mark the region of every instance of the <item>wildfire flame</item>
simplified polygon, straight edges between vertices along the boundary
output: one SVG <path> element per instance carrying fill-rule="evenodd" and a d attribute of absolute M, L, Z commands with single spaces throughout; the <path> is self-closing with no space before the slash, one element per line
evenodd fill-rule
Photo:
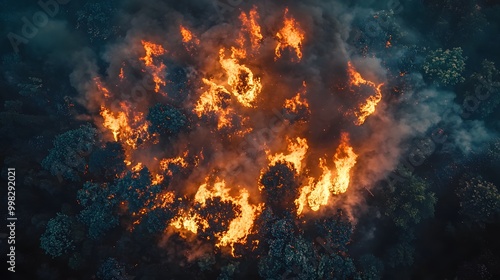
<path fill-rule="evenodd" d="M 276 33 L 276 37 L 278 41 L 278 43 L 275 49 L 275 60 L 281 57 L 281 54 L 284 49 L 289 47 L 293 49 L 299 61 L 301 60 L 302 56 L 302 43 L 305 37 L 305 32 L 301 28 L 297 21 L 292 17 L 288 17 L 288 8 L 285 9 L 283 27 Z"/>
<path fill-rule="evenodd" d="M 160 90 L 160 86 L 165 86 L 166 83 L 163 77 L 165 77 L 166 66 L 161 61 L 157 67 L 153 62 L 153 58 L 166 54 L 166 50 L 160 45 L 150 42 L 142 40 L 141 42 L 144 48 L 145 52 L 145 57 L 140 58 L 151 71 L 151 75 L 153 76 L 153 80 L 155 84 L 154 90 L 158 93 Z"/>
<path fill-rule="evenodd" d="M 354 123 L 357 125 L 361 125 L 365 122 L 368 117 L 374 113 L 378 104 L 382 98 L 381 87 L 385 84 L 381 83 L 377 85 L 373 82 L 364 79 L 359 72 L 357 72 L 351 62 L 348 62 L 348 71 L 352 85 L 358 86 L 361 85 L 365 85 L 370 87 L 374 89 L 375 95 L 370 96 L 366 99 L 365 103 L 360 106 L 359 111 L 354 112 L 357 119 Z"/>
<path fill-rule="evenodd" d="M 320 207 L 328 204 L 330 196 L 330 194 L 338 194 L 346 192 L 350 182 L 350 172 L 356 163 L 357 156 L 349 144 L 349 137 L 347 133 L 342 133 L 340 143 L 336 150 L 334 157 L 335 169 L 335 173 L 328 167 L 325 158 L 319 158 L 319 165 L 322 173 L 316 183 L 314 177 L 309 177 L 306 183 L 301 189 L 299 198 L 296 199 L 295 203 L 297 207 L 297 214 L 301 214 L 303 212 L 305 205 L 309 205 L 309 208 L 314 211 L 318 211 Z"/>
<path fill-rule="evenodd" d="M 218 197 L 223 201 L 229 201 L 240 207 L 240 214 L 233 219 L 229 224 L 228 230 L 216 236 L 218 240 L 215 246 L 224 247 L 228 246 L 232 248 L 232 253 L 234 257 L 234 245 L 237 243 L 245 243 L 247 237 L 251 232 L 255 219 L 262 209 L 262 205 L 252 205 L 249 201 L 249 194 L 247 190 L 242 187 L 238 196 L 234 197 L 230 195 L 230 188 L 227 187 L 224 180 L 218 180 L 211 186 L 206 183 L 200 185 L 195 196 L 194 201 L 204 206 L 207 200 L 213 198 Z M 196 234 L 200 228 L 202 230 L 209 227 L 208 222 L 199 215 L 193 211 L 182 211 L 179 216 L 174 219 L 170 224 L 177 229 L 182 229 Z"/>
<path fill-rule="evenodd" d="M 212 217 L 200 213 L 199 207 L 209 207 L 215 198 L 238 208 L 233 217 L 224 221 L 224 230 L 210 236 L 217 247 L 231 250 L 231 254 L 235 257 L 235 244 L 247 244 L 248 237 L 257 230 L 253 224 L 266 205 L 258 202 L 260 197 L 250 199 L 253 188 L 260 188 L 259 184 L 242 186 L 233 179 L 218 172 L 225 167 L 216 159 L 216 166 L 204 166 L 211 158 L 215 151 L 223 153 L 222 164 L 228 158 L 259 164 L 263 163 L 269 166 L 284 162 L 295 170 L 301 184 L 298 190 L 299 194 L 295 202 L 297 215 L 310 211 L 318 211 L 333 201 L 332 197 L 346 192 L 350 186 L 352 173 L 358 159 L 347 133 L 341 133 L 339 145 L 331 147 L 325 155 L 317 156 L 314 143 L 306 138 L 311 128 L 307 125 L 311 112 L 306 81 L 302 82 L 302 87 L 284 85 L 274 79 L 274 68 L 254 66 L 261 61 L 260 52 L 265 51 L 264 37 L 268 34 L 277 41 L 276 49 L 272 45 L 269 55 L 274 56 L 269 63 L 279 64 L 278 60 L 285 50 L 300 62 L 303 56 L 302 49 L 306 34 L 297 20 L 285 9 L 282 25 L 266 30 L 268 25 L 259 25 L 260 18 L 255 6 L 249 11 L 240 13 L 241 28 L 231 41 L 213 45 L 201 43 L 192 31 L 183 25 L 174 28 L 175 36 L 183 41 L 177 43 L 180 48 L 186 48 L 190 55 L 207 55 L 204 59 L 210 63 L 186 74 L 190 87 L 184 104 L 175 106 L 187 106 L 193 114 L 188 114 L 190 132 L 182 130 L 178 135 L 168 136 L 168 140 L 180 139 L 184 153 L 173 153 L 180 146 L 174 145 L 174 150 L 162 151 L 158 147 L 167 147 L 170 143 L 149 148 L 161 137 L 149 133 L 151 124 L 146 118 L 148 111 L 155 103 L 168 103 L 174 98 L 164 98 L 166 94 L 161 92 L 166 83 L 166 67 L 163 60 L 167 52 L 162 45 L 141 39 L 144 55 L 137 60 L 138 69 L 133 69 L 134 63 L 120 65 L 108 73 L 116 73 L 112 81 L 119 87 L 128 84 L 128 79 L 138 72 L 150 73 L 157 93 L 162 93 L 137 104 L 119 99 L 119 92 L 111 92 L 99 78 L 95 78 L 92 94 L 98 93 L 100 110 L 95 119 L 103 124 L 98 126 L 106 131 L 105 140 L 119 142 L 125 151 L 125 161 L 127 172 L 140 173 L 146 166 L 150 173 L 154 196 L 137 213 L 133 213 L 133 225 L 139 224 L 143 216 L 153 209 L 172 207 L 175 201 L 183 203 L 174 213 L 175 217 L 169 221 L 165 221 L 165 227 L 182 235 L 202 237 L 213 223 Z M 349 61 L 348 66 L 349 83 L 351 87 L 365 87 L 375 91 L 354 112 L 356 125 L 362 125 L 375 110 L 382 97 L 381 89 L 383 85 L 364 79 Z M 303 122 L 287 131 L 277 130 L 275 138 L 258 143 L 246 143 L 265 135 L 258 135 L 259 126 L 252 127 L 246 124 L 255 124 L 271 115 L 267 100 L 277 100 L 282 107 L 277 109 L 289 114 L 281 120 L 292 127 L 297 119 Z M 244 149 L 245 144 L 258 145 L 260 149 L 255 149 L 255 158 L 246 158 L 237 152 L 229 151 L 227 158 L 224 148 L 239 145 Z M 217 128 L 208 130 L 201 128 L 205 119 L 216 120 Z M 277 90 L 276 99 L 267 99 L 266 90 L 272 92 L 277 86 L 283 86 L 283 90 Z M 190 141 L 195 134 L 213 138 L 206 141 Z M 194 185 L 196 193 L 191 188 L 183 193 L 181 184 Z M 153 161 L 145 157 L 151 152 L 157 153 Z M 199 176 L 205 177 L 205 182 L 191 182 Z M 174 184 L 177 193 L 164 190 Z M 213 175 L 204 173 L 213 168 L 218 171 Z M 261 165 L 251 172 L 257 172 L 264 170 Z M 171 52 L 174 59 L 179 52 Z M 130 75 L 125 76 L 123 67 Z M 206 142 L 199 147 L 197 142 Z M 313 79 L 313 88 L 317 88 Z"/>
<path fill-rule="evenodd" d="M 249 34 L 251 45 L 253 50 L 258 50 L 260 46 L 260 42 L 263 40 L 263 36 L 261 32 L 261 28 L 258 22 L 259 16 L 257 12 L 257 8 L 253 7 L 250 11 L 248 15 L 242 11 L 239 17 L 242 24 L 242 31 L 246 32 Z M 240 45 L 243 45 L 241 38 Z"/>
<path fill-rule="evenodd" d="M 333 194 L 345 193 L 349 185 L 350 179 L 350 172 L 356 163 L 357 156 L 354 152 L 352 147 L 349 144 L 349 135 L 346 133 L 341 133 L 341 141 L 338 147 L 334 156 L 334 161 L 336 169 L 336 175 L 333 182 L 333 189 L 331 189 Z"/>
<path fill-rule="evenodd" d="M 104 120 L 103 125 L 105 127 L 109 129 L 113 134 L 114 140 L 118 142 L 118 137 L 122 128 L 127 127 L 128 127 L 128 123 L 126 114 L 123 112 L 119 112 L 116 117 L 110 110 L 109 110 L 103 106 L 101 107 L 101 111 L 100 113 Z"/>
<path fill-rule="evenodd" d="M 241 104 L 247 107 L 253 107 L 252 102 L 256 99 L 258 94 L 262 91 L 262 85 L 259 78 L 255 78 L 253 72 L 246 66 L 238 63 L 233 51 L 230 58 L 225 58 L 225 50 L 226 49 L 222 48 L 219 53 L 220 60 L 219 60 L 222 67 L 225 71 L 228 77 L 227 83 L 232 87 L 232 93 L 237 99 Z"/>
<path fill-rule="evenodd" d="M 306 113 L 310 113 L 308 101 L 305 99 L 306 89 L 307 86 L 305 81 L 303 81 L 303 87 L 293 98 L 287 99 L 285 101 L 284 108 L 288 110 L 291 113 L 295 114 L 299 114 L 300 110 L 304 109 Z"/>
<path fill-rule="evenodd" d="M 287 149 L 289 153 L 285 155 L 284 153 L 280 153 L 273 155 L 268 154 L 268 160 L 270 161 L 270 165 L 273 165 L 281 161 L 290 162 L 299 173 L 302 168 L 302 162 L 307 152 L 308 147 L 307 140 L 304 138 L 297 137 L 294 142 L 288 139 L 288 147 Z"/>
<path fill-rule="evenodd" d="M 199 39 L 195 37 L 191 31 L 184 26 L 182 25 L 180 25 L 180 32 L 182 36 L 182 41 L 185 43 L 193 42 L 194 43 L 197 45 L 200 43 Z"/>
<path fill-rule="evenodd" d="M 110 91 L 104 86 L 102 82 L 99 78 L 99 77 L 94 78 L 94 79 L 97 89 L 105 98 L 109 98 L 111 95 Z"/>
<path fill-rule="evenodd" d="M 227 104 L 230 94 L 223 86 L 220 86 L 211 81 L 207 79 L 203 78 L 202 80 L 204 84 L 209 86 L 208 90 L 204 91 L 201 95 L 194 109 L 195 113 L 200 117 L 210 112 L 214 113 L 218 115 L 218 129 L 225 127 L 230 126 L 231 122 L 230 116 L 232 112 L 232 110 Z"/>

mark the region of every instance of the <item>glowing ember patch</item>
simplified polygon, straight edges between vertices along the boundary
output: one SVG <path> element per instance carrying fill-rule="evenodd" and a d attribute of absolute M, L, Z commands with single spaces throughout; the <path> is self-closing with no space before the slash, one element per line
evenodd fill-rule
<path fill-rule="evenodd" d="M 206 221 L 200 216 L 192 211 L 181 211 L 179 216 L 178 216 L 171 221 L 170 225 L 178 229 L 179 230 L 183 230 L 188 231 L 195 234 L 198 232 L 199 225 L 200 225 L 202 229 L 210 227 L 209 226 L 207 221 Z"/>
<path fill-rule="evenodd" d="M 161 160 L 160 165 L 160 169 L 163 170 L 167 170 L 170 164 L 172 164 L 180 166 L 185 168 L 186 166 L 187 168 L 187 163 L 184 158 L 179 156 L 179 157 L 169 159 L 165 159 Z"/>
<path fill-rule="evenodd" d="M 256 99 L 258 94 L 262 91 L 262 85 L 259 78 L 254 78 L 253 72 L 246 66 L 239 64 L 233 53 L 230 58 L 225 58 L 224 54 L 225 50 L 221 49 L 219 54 L 220 60 L 219 60 L 221 65 L 225 71 L 228 77 L 227 83 L 232 87 L 232 93 L 237 99 L 241 104 L 247 107 L 253 107 L 252 102 Z"/>
<path fill-rule="evenodd" d="M 280 58 L 283 50 L 289 47 L 293 49 L 299 61 L 301 60 L 302 56 L 302 43 L 305 37 L 305 33 L 297 22 L 294 18 L 288 16 L 288 8 L 285 9 L 283 27 L 277 32 L 276 36 L 278 43 L 275 49 L 275 59 Z"/>
<path fill-rule="evenodd" d="M 351 85 L 357 86 L 364 85 L 368 86 L 374 89 L 375 94 L 367 98 L 364 104 L 360 105 L 360 108 L 355 112 L 355 116 L 358 118 L 353 122 L 357 125 L 361 125 L 365 122 L 368 117 L 374 113 L 378 104 L 382 98 L 381 87 L 385 84 L 381 83 L 377 85 L 373 82 L 364 79 L 359 72 L 357 72 L 351 62 L 348 62 L 348 71 L 350 78 Z"/>
<path fill-rule="evenodd" d="M 111 96 L 110 91 L 106 88 L 98 77 L 94 78 L 95 83 L 98 90 L 105 98 L 109 98 Z"/>
<path fill-rule="evenodd" d="M 130 169 L 134 172 L 138 172 L 143 169 L 143 164 L 140 162 L 138 163 Z"/>
<path fill-rule="evenodd" d="M 161 184 L 164 180 L 164 175 L 158 174 L 153 174 L 151 175 L 152 179 L 152 185 L 157 185 Z"/>
<path fill-rule="evenodd" d="M 193 35 L 191 31 L 182 25 L 180 25 L 180 32 L 182 37 L 182 41 L 185 43 L 187 43 L 191 42 L 197 45 L 200 43 L 199 39 L 198 39 Z"/>
<path fill-rule="evenodd" d="M 124 78 L 124 71 L 123 67 L 119 69 L 121 70 L 120 71 L 119 76 L 120 80 L 123 80 Z"/>

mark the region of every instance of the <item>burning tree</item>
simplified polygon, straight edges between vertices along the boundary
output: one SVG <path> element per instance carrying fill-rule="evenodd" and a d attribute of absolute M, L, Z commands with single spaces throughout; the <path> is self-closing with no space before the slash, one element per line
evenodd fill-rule
<path fill-rule="evenodd" d="M 285 211 L 291 213 L 295 212 L 295 206 L 294 202 L 298 194 L 298 187 L 297 180 L 295 177 L 295 169 L 285 162 L 278 162 L 274 165 L 270 166 L 268 170 L 261 176 L 260 182 L 263 187 L 263 194 L 267 205 L 272 208 L 275 213 L 280 213 Z"/>

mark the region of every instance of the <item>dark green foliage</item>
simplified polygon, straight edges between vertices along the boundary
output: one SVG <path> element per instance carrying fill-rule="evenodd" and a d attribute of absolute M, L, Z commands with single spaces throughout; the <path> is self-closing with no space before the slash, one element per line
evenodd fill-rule
<path fill-rule="evenodd" d="M 93 239 L 97 239 L 103 235 L 104 233 L 118 225 L 118 219 L 113 210 L 118 201 L 116 196 L 106 184 L 99 185 L 94 183 L 86 182 L 83 187 L 77 193 L 77 198 L 79 202 L 84 208 L 78 216 L 79 220 L 87 226 L 89 236 Z"/>
<path fill-rule="evenodd" d="M 20 95 L 28 97 L 34 97 L 42 94 L 41 91 L 43 87 L 43 80 L 39 78 L 35 77 L 29 77 L 29 82 L 23 83 L 18 84 L 19 92 Z"/>
<path fill-rule="evenodd" d="M 187 119 L 183 113 L 179 110 L 171 105 L 165 104 L 157 104 L 151 108 L 147 116 L 147 120 L 151 122 L 151 126 L 149 128 L 150 133 L 158 133 L 164 136 L 176 136 L 182 129 L 186 127 L 187 123 Z"/>
<path fill-rule="evenodd" d="M 363 255 L 359 260 L 360 274 L 360 278 L 363 280 L 375 280 L 382 279 L 384 269 L 384 265 L 382 261 L 373 255 L 369 254 L 365 255 Z"/>
<path fill-rule="evenodd" d="M 429 191 L 429 187 L 425 181 L 415 175 L 410 175 L 406 181 L 397 184 L 393 193 L 388 195 L 385 213 L 388 216 L 392 219 L 396 226 L 403 228 L 407 228 L 417 224 L 423 219 L 433 217 L 434 213 L 434 205 L 436 204 L 437 200 L 433 192 Z"/>
<path fill-rule="evenodd" d="M 91 42 L 96 41 L 100 42 L 105 40 L 112 36 L 117 34 L 119 27 L 113 24 L 112 23 L 113 18 L 117 11 L 112 2 L 114 1 L 106 1 L 97 3 L 86 2 L 82 9 L 77 12 L 77 23 L 76 28 L 81 30 L 87 34 Z"/>
<path fill-rule="evenodd" d="M 112 188 L 114 193 L 122 200 L 127 202 L 129 213 L 137 213 L 142 207 L 150 208 L 154 203 L 153 199 L 161 190 L 161 186 L 151 186 L 151 179 L 149 171 L 146 167 L 137 172 L 129 172 L 122 178 L 118 179 Z"/>
<path fill-rule="evenodd" d="M 415 248 L 413 243 L 415 238 L 412 230 L 408 230 L 403 232 L 398 236 L 398 240 L 386 251 L 386 263 L 388 267 L 392 268 L 401 267 L 399 266 L 408 267 L 413 265 L 414 260 Z"/>
<path fill-rule="evenodd" d="M 448 50 L 438 49 L 430 52 L 430 53 L 426 58 L 423 67 L 424 72 L 428 79 L 442 86 L 452 86 L 465 81 L 465 78 L 461 75 L 465 68 L 465 61 L 468 59 L 462 55 L 462 48 L 455 48 Z"/>
<path fill-rule="evenodd" d="M 17 113 L 21 112 L 22 106 L 23 106 L 23 102 L 19 100 L 6 100 L 4 103 L 4 110 L 7 112 Z"/>
<path fill-rule="evenodd" d="M 278 214 L 283 211 L 294 212 L 296 205 L 295 207 L 294 201 L 298 195 L 298 185 L 295 176 L 295 169 L 285 162 L 279 162 L 274 165 L 269 167 L 269 169 L 261 176 L 260 182 L 264 187 L 264 197 L 267 205 L 271 206 L 277 215 Z"/>
<path fill-rule="evenodd" d="M 316 246 L 315 243 L 320 243 L 326 240 L 333 240 L 338 243 L 348 243 L 341 237 L 334 236 L 341 231 L 340 228 L 349 228 L 346 232 L 351 232 L 349 221 L 340 221 L 339 216 L 332 221 L 328 220 L 318 222 L 318 225 L 326 236 L 313 241 L 306 238 L 295 229 L 294 222 L 291 218 L 277 219 L 268 219 L 268 235 L 266 239 L 269 247 L 268 253 L 259 261 L 259 274 L 266 279 L 350 279 L 355 276 L 356 270 L 353 261 L 349 258 L 345 252 L 339 253 L 336 247 L 329 244 L 320 244 Z M 332 233 L 328 229 L 333 229 Z"/>
<path fill-rule="evenodd" d="M 493 141 L 490 144 L 489 148 L 487 152 L 489 154 L 487 154 L 490 161 L 493 165 L 499 165 L 500 163 L 500 138 L 498 138 Z"/>
<path fill-rule="evenodd" d="M 356 275 L 357 271 L 353 261 L 351 258 L 343 256 L 343 255 L 332 254 L 330 255 L 322 255 L 317 271 L 318 277 L 313 279 L 333 279 L 337 280 L 344 279 L 353 279 Z"/>
<path fill-rule="evenodd" d="M 350 242 L 353 229 L 351 224 L 348 218 L 343 214 L 341 210 L 338 210 L 336 214 L 329 217 L 320 219 L 315 222 L 316 227 L 314 228 L 316 229 L 315 233 L 321 237 L 322 237 L 322 241 L 327 243 L 330 248 L 334 248 L 341 251 L 347 251 L 346 245 Z"/>
<path fill-rule="evenodd" d="M 72 227 L 73 221 L 69 216 L 59 213 L 57 213 L 56 217 L 50 219 L 47 224 L 46 231 L 42 235 L 40 239 L 40 246 L 45 252 L 47 254 L 53 257 L 57 257 L 67 253 L 74 249 L 74 243 L 72 235 Z"/>
<path fill-rule="evenodd" d="M 163 232 L 163 231 L 175 214 L 174 210 L 170 208 L 164 208 L 160 207 L 152 210 L 147 213 L 143 218 L 139 226 L 140 228 L 144 228 L 150 233 L 159 233 Z"/>
<path fill-rule="evenodd" d="M 500 103 L 500 71 L 496 69 L 494 62 L 485 59 L 481 64 L 482 67 L 480 71 L 471 75 L 470 82 L 473 86 L 471 90 L 466 92 L 465 101 L 470 103 L 465 109 L 470 109 L 471 113 L 477 113 L 480 117 L 485 118 L 494 112 Z"/>
<path fill-rule="evenodd" d="M 213 269 L 213 267 L 216 263 L 215 257 L 213 253 L 209 252 L 208 252 L 197 259 L 197 264 L 201 271 L 209 271 Z"/>
<path fill-rule="evenodd" d="M 217 279 L 218 280 L 230 280 L 234 279 L 233 277 L 238 268 L 239 264 L 238 262 L 232 262 L 222 267 L 219 275 Z"/>
<path fill-rule="evenodd" d="M 80 128 L 66 132 L 57 136 L 54 142 L 54 147 L 50 150 L 49 154 L 42 162 L 42 166 L 53 175 L 72 181 L 79 181 L 80 179 L 79 173 L 84 172 L 87 163 L 85 157 L 92 152 L 95 143 L 96 129 L 87 124 L 80 127 Z"/>
<path fill-rule="evenodd" d="M 127 280 L 128 276 L 126 272 L 125 267 L 119 263 L 116 259 L 112 258 L 107 258 L 101 265 L 98 271 L 97 270 L 97 275 L 98 279 L 103 280 Z"/>
<path fill-rule="evenodd" d="M 282 279 L 293 278 L 293 276 L 297 276 L 301 279 L 316 279 L 315 276 L 316 269 L 314 263 L 315 258 L 312 243 L 305 240 L 301 237 L 292 237 L 289 239 L 276 239 L 270 241 L 270 248 L 267 256 L 263 257 L 259 263 L 259 274 L 266 279 Z"/>
<path fill-rule="evenodd" d="M 85 262 L 85 260 L 81 253 L 77 252 L 73 254 L 72 254 L 68 261 L 68 265 L 71 269 L 76 270 L 81 269 Z"/>
<path fill-rule="evenodd" d="M 124 150 L 120 144 L 116 142 L 107 142 L 104 147 L 99 148 L 94 151 L 91 155 L 89 161 L 89 172 L 95 176 L 103 176 L 107 180 L 111 180 L 116 178 L 123 173 L 126 167 L 124 161 L 125 159 Z"/>
<path fill-rule="evenodd" d="M 185 68 L 179 67 L 174 66 L 171 68 L 167 66 L 168 71 L 167 78 L 170 82 L 168 82 L 166 86 L 166 90 L 169 94 L 175 100 L 177 104 L 181 103 L 187 95 L 188 84 L 189 82 Z"/>
<path fill-rule="evenodd" d="M 205 201 L 205 205 L 197 204 L 195 205 L 195 209 L 208 223 L 209 227 L 203 231 L 203 235 L 210 237 L 210 239 L 213 239 L 214 235 L 218 233 L 222 233 L 228 230 L 230 222 L 241 213 L 240 207 L 234 204 L 230 201 L 223 201 L 219 196 L 214 198 L 210 198 Z"/>
<path fill-rule="evenodd" d="M 495 222 L 500 218 L 500 194 L 497 187 L 492 183 L 484 180 L 479 176 L 471 177 L 463 177 L 456 192 L 456 193 L 460 201 L 460 213 L 465 223 L 470 226 L 475 226 L 484 227 L 485 224 Z"/>

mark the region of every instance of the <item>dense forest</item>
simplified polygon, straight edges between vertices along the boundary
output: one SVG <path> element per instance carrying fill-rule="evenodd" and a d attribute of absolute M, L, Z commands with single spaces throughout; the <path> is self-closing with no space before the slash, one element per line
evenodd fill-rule
<path fill-rule="evenodd" d="M 0 250 L 6 259 L 2 279 L 373 279 L 500 279 L 500 2 L 495 0 L 396 0 L 392 1 L 316 0 L 271 1 L 213 0 L 176 1 L 166 0 L 42 0 L 38 1 L 1 1 L 1 102 L 2 213 L 7 226 L 15 216 L 15 230 L 8 227 L 0 231 Z"/>

